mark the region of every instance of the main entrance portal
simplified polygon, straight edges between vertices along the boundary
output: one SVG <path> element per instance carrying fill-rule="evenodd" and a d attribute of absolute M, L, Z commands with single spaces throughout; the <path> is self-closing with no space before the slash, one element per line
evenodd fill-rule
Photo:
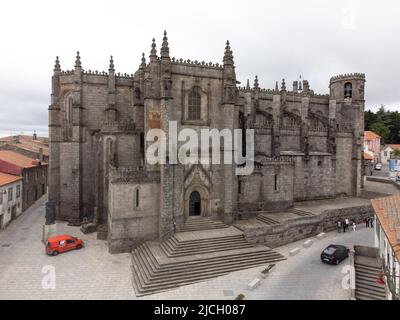
<path fill-rule="evenodd" d="M 189 205 L 189 215 L 192 216 L 197 216 L 201 214 L 201 198 L 199 192 L 195 191 L 194 191 L 190 194 Z"/>

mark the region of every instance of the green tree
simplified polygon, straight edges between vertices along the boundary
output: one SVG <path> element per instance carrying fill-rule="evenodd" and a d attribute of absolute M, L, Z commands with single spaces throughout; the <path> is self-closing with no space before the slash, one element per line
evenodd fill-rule
<path fill-rule="evenodd" d="M 381 139 L 382 137 L 384 143 L 387 143 L 388 138 L 390 133 L 390 129 L 382 122 L 376 122 L 372 124 L 371 129 L 372 131 L 381 136 Z"/>

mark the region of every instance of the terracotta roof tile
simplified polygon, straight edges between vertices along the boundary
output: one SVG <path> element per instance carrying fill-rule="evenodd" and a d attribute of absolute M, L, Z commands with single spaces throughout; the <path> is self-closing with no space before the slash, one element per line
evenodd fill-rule
<path fill-rule="evenodd" d="M 23 179 L 19 176 L 13 175 L 1 172 L 0 173 L 0 186 L 3 186 L 14 182 Z"/>
<path fill-rule="evenodd" d="M 364 134 L 364 140 L 368 141 L 376 139 L 376 138 L 380 138 L 381 137 L 372 131 L 365 131 Z"/>
<path fill-rule="evenodd" d="M 22 168 L 30 168 L 38 166 L 38 161 L 35 160 L 12 151 L 4 150 L 0 150 L 0 160 L 10 163 Z M 47 163 L 43 163 L 41 164 L 45 164 Z"/>

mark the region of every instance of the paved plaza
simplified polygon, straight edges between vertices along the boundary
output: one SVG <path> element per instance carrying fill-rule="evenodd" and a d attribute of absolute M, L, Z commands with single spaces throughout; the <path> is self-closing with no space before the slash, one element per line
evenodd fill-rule
<path fill-rule="evenodd" d="M 42 226 L 44 222 L 44 197 L 5 229 L 0 232 L 0 299 L 136 299 L 131 285 L 130 254 L 109 254 L 105 241 L 97 240 L 95 234 L 82 234 L 77 227 L 71 227 L 62 222 L 57 224 L 58 234 L 66 233 L 80 237 L 87 243 L 83 250 L 69 252 L 55 257 L 50 257 L 45 254 L 41 238 Z M 260 286 L 251 291 L 246 289 L 249 282 L 259 275 L 261 267 L 235 272 L 225 276 L 149 296 L 141 297 L 141 299 L 232 299 L 239 293 L 244 293 L 247 299 L 348 299 L 348 292 L 341 285 L 344 274 L 340 273 L 348 261 L 336 266 L 322 264 L 319 259 L 319 254 L 324 247 L 331 243 L 344 244 L 350 246 L 356 244 L 373 245 L 373 229 L 367 229 L 360 224 L 357 231 L 343 233 L 330 232 L 324 240 L 316 240 L 310 248 L 302 248 L 304 240 L 274 249 L 289 258 L 277 264 L 275 269 L 266 279 L 262 279 Z M 48 266 L 54 266 L 56 274 L 56 289 L 42 289 L 42 281 L 45 275 L 41 272 L 47 270 Z M 289 251 L 296 247 L 301 248 L 300 254 L 289 256 Z"/>

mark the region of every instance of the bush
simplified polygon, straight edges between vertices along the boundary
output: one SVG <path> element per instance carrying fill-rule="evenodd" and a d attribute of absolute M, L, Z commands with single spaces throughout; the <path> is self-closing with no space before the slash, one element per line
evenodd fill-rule
<path fill-rule="evenodd" d="M 244 300 L 245 295 L 244 294 L 240 294 L 236 296 L 235 300 Z"/>

